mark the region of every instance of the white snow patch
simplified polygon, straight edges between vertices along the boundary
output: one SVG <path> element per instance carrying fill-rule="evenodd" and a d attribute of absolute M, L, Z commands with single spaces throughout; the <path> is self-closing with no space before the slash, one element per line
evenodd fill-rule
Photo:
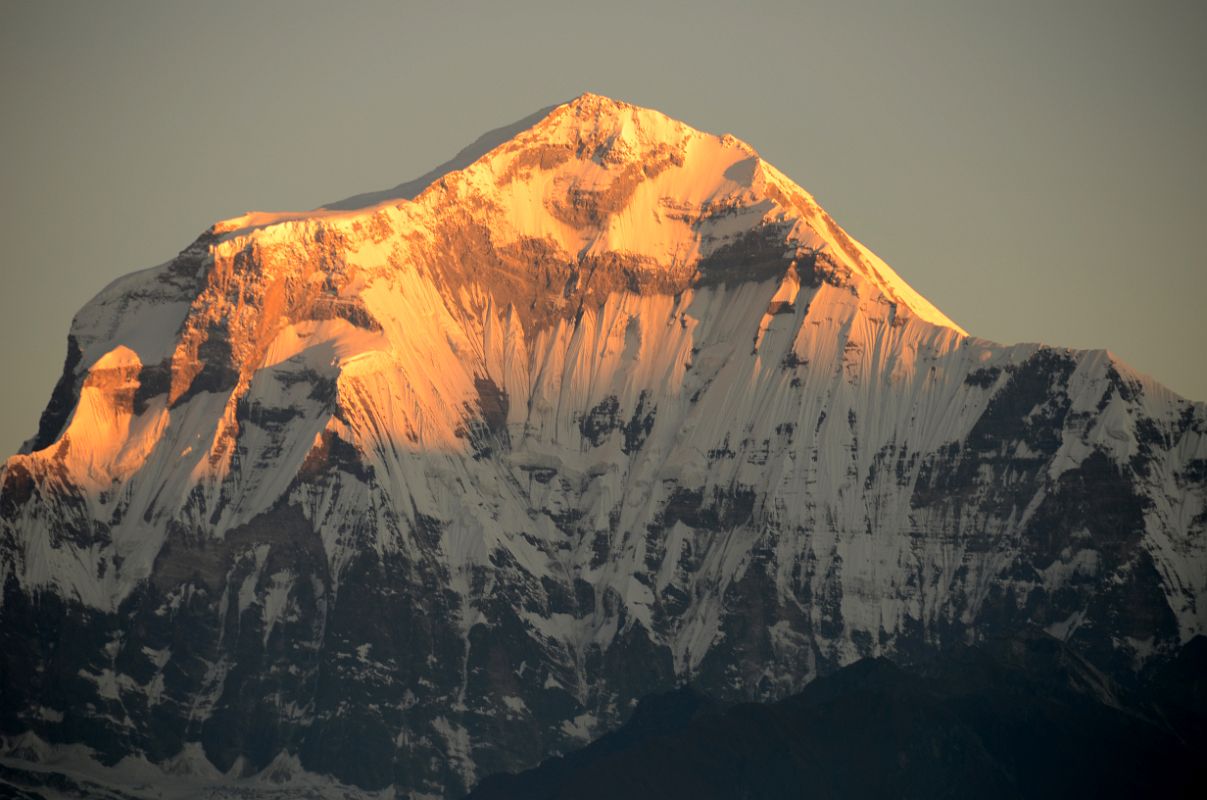
<path fill-rule="evenodd" d="M 561 730 L 568 736 L 585 742 L 590 741 L 599 724 L 597 717 L 592 712 L 586 712 L 576 716 L 571 720 L 564 721 L 561 726 Z"/>

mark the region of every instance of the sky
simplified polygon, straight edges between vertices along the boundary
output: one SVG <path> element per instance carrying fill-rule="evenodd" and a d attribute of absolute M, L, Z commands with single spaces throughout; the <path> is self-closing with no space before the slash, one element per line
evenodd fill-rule
<path fill-rule="evenodd" d="M 657 109 L 705 131 L 736 134 L 813 195 L 847 231 L 883 257 L 903 278 L 971 333 L 1000 342 L 1034 341 L 1081 348 L 1105 348 L 1187 397 L 1207 401 L 1207 250 L 1201 243 L 1207 218 L 1207 2 L 922 2 L 526 2 L 172 2 L 0 2 L 0 450 L 12 454 L 32 432 L 62 368 L 71 316 L 119 275 L 169 260 L 215 221 L 253 210 L 300 210 L 414 178 L 447 159 L 482 133 L 588 91 Z"/>

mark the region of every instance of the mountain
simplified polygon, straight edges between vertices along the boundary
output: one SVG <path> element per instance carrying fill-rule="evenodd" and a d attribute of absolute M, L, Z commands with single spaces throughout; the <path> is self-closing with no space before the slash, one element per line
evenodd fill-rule
<path fill-rule="evenodd" d="M 413 184 L 298 214 L 253 213 L 216 224 L 169 263 L 114 281 L 74 317 L 63 371 L 34 437 L 0 470 L 0 728 L 9 754 L 83 752 L 100 768 L 129 762 L 244 780 L 285 772 L 419 797 L 456 797 L 485 777 L 570 751 L 628 719 L 638 699 L 688 681 L 719 700 L 776 700 L 860 658 L 887 656 L 907 664 L 954 645 L 1039 627 L 1124 684 L 1170 661 L 1207 623 L 1207 407 L 1181 398 L 1103 352 L 992 343 L 967 334 L 840 228 L 807 194 L 735 137 L 705 134 L 653 111 L 587 94 L 470 147 L 419 192 Z"/>
<path fill-rule="evenodd" d="M 743 704 L 723 710 L 689 687 L 642 700 L 629 723 L 588 746 L 522 774 L 490 776 L 466 800 L 587 800 L 591 798 L 726 799 L 945 797 L 1032 798 L 1082 796 L 1131 798 L 1141 796 L 1200 797 L 1207 775 L 1203 765 L 1202 706 L 1195 710 L 1199 733 L 1164 724 L 1164 714 L 1184 707 L 1167 693 L 1185 685 L 1156 679 L 1129 696 L 1053 638 L 1033 634 L 971 647 L 958 645 L 909 670 L 882 658 L 866 658 L 810 683 L 801 693 L 772 704 Z M 1198 671 L 1199 692 L 1207 675 L 1206 638 L 1196 637 L 1189 663 Z"/>

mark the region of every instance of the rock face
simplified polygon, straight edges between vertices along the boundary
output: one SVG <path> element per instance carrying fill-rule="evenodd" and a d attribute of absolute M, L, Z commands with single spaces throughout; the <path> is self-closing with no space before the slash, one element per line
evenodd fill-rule
<path fill-rule="evenodd" d="M 0 732 L 87 745 L 106 763 L 135 753 L 157 763 L 198 744 L 218 770 L 250 775 L 284 757 L 355 786 L 454 797 L 491 772 L 523 768 L 617 726 L 639 697 L 689 680 L 717 698 L 777 699 L 861 656 L 915 657 L 944 646 L 1038 625 L 1121 679 L 1168 655 L 1207 626 L 1207 406 L 1182 399 L 1103 352 L 993 343 L 969 336 L 839 228 L 814 200 L 737 139 L 704 134 L 654 112 L 587 94 L 520 129 L 465 168 L 436 177 L 422 193 L 300 214 L 254 214 L 217 224 L 171 263 L 115 281 L 75 317 L 63 374 L 33 440 L 0 471 Z"/>

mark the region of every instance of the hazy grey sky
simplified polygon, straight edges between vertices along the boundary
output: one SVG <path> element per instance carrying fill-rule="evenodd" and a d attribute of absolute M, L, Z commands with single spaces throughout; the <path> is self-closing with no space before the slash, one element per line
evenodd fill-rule
<path fill-rule="evenodd" d="M 70 317 L 114 277 L 170 259 L 214 221 L 250 210 L 302 209 L 418 176 L 485 132 L 588 90 L 658 109 L 706 131 L 735 133 L 811 192 L 851 234 L 865 242 L 935 304 L 969 331 L 996 340 L 1107 348 L 1189 397 L 1207 400 L 1207 251 L 1200 240 L 1207 228 L 1207 2 L 994 2 L 556 2 L 11 2 L 0 3 L 0 375 L 0 450 L 10 454 L 33 431 L 62 365 Z"/>

